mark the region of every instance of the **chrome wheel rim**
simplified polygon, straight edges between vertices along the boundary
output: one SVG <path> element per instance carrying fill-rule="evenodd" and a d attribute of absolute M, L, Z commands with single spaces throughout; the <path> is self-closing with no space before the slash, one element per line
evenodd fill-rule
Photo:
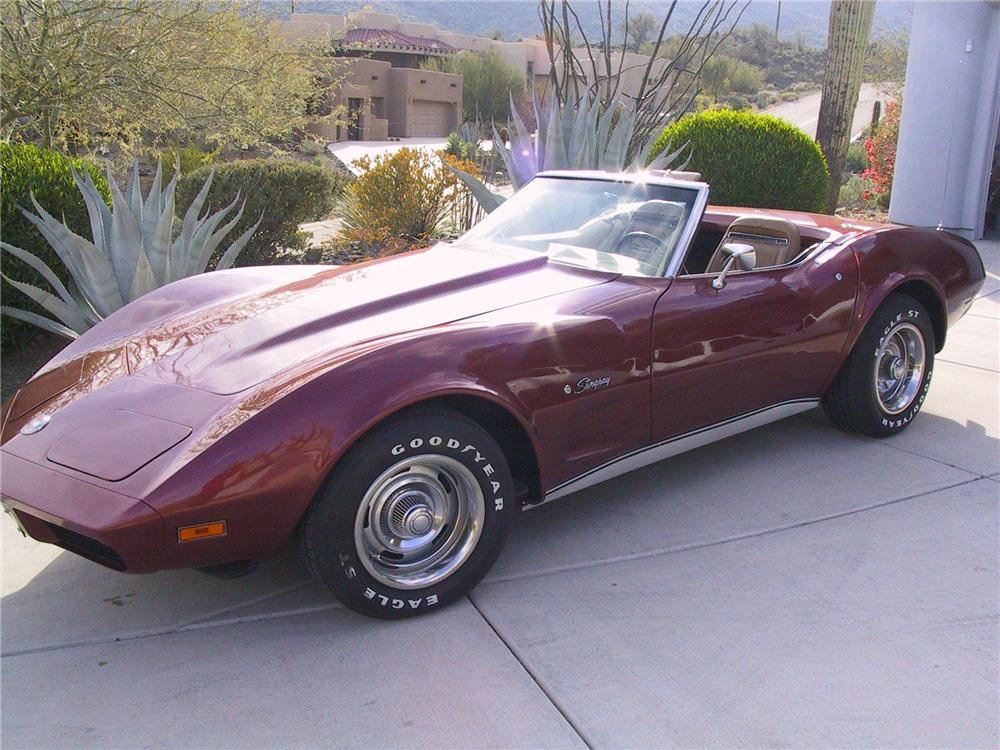
<path fill-rule="evenodd" d="M 923 336 L 917 327 L 908 322 L 902 322 L 895 325 L 883 339 L 875 355 L 875 394 L 881 408 L 888 414 L 897 414 L 907 409 L 915 401 L 923 377 L 926 358 Z"/>
<path fill-rule="evenodd" d="M 411 457 L 396 463 L 374 481 L 364 496 L 357 512 L 354 533 L 357 552 L 364 567 L 378 581 L 397 589 L 420 589 L 437 584 L 459 569 L 473 552 L 481 534 L 485 516 L 485 505 L 482 491 L 472 472 L 460 462 L 447 456 L 429 454 Z"/>

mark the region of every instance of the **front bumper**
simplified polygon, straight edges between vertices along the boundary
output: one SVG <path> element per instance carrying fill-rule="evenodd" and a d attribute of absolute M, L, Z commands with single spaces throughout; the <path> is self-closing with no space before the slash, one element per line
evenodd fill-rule
<path fill-rule="evenodd" d="M 155 571 L 163 566 L 164 521 L 161 516 L 147 504 L 36 464 L 3 451 L 0 455 L 0 470 L 2 474 L 0 493 L 4 509 L 12 512 L 22 530 L 36 540 L 54 544 L 113 569 L 138 573 Z"/>

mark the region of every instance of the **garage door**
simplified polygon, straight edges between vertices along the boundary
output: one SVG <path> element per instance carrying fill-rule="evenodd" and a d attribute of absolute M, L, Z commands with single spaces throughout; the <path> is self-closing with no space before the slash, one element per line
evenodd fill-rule
<path fill-rule="evenodd" d="M 453 116 L 454 106 L 445 102 L 436 102 L 424 100 L 415 100 L 412 106 L 409 131 L 410 136 L 447 136 L 454 128 Z"/>

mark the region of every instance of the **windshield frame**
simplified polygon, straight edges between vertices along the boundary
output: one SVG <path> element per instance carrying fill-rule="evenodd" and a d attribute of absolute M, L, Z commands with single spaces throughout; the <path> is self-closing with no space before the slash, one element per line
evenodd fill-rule
<path fill-rule="evenodd" d="M 642 183 L 665 186 L 695 192 L 694 199 L 684 227 L 662 274 L 658 276 L 620 271 L 621 275 L 636 278 L 654 279 L 659 278 L 674 278 L 678 275 L 691 243 L 707 207 L 709 196 L 709 187 L 707 183 L 690 180 L 675 179 L 649 172 L 616 173 L 587 170 L 560 170 L 537 173 L 528 184 L 538 178 L 613 183 Z M 580 268 L 591 268 L 591 270 L 600 270 L 586 265 L 576 264 L 558 256 L 548 255 L 550 261 Z M 463 244 L 460 237 L 455 243 L 460 247 L 474 248 L 473 243 Z M 503 245 L 498 239 L 495 244 Z"/>

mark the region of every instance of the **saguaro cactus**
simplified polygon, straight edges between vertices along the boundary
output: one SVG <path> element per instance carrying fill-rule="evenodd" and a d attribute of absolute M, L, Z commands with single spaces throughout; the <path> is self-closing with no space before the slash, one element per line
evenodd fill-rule
<path fill-rule="evenodd" d="M 865 53 L 871 30 L 876 0 L 834 0 L 830 10 L 827 54 L 817 132 L 817 138 L 826 157 L 831 176 L 827 207 L 831 214 L 835 209 L 842 180 L 854 111 L 858 101 Z"/>

